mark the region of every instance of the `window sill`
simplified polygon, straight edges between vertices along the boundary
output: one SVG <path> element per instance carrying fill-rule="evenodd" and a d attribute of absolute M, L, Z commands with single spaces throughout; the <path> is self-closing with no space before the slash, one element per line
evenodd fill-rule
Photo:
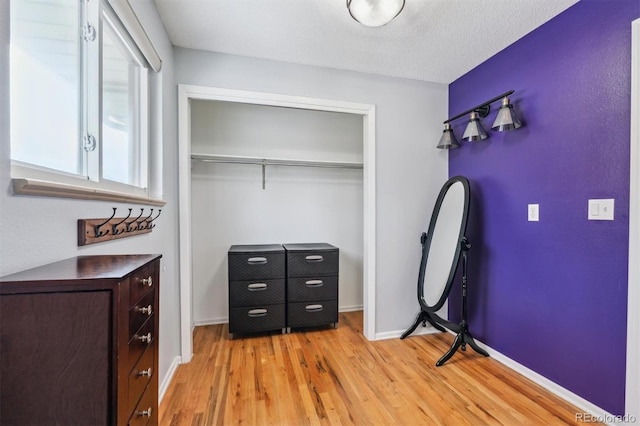
<path fill-rule="evenodd" d="M 24 195 L 32 195 L 93 200 L 124 202 L 139 204 L 158 206 L 164 206 L 167 201 L 113 191 L 80 186 L 43 180 L 20 178 L 12 178 L 13 194 Z"/>

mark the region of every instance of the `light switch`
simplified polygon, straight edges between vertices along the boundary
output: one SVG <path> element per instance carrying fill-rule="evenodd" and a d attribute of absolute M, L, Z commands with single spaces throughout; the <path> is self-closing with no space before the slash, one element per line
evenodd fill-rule
<path fill-rule="evenodd" d="M 588 220 L 614 220 L 614 199 L 588 199 Z"/>
<path fill-rule="evenodd" d="M 539 204 L 528 204 L 528 221 L 539 221 Z"/>

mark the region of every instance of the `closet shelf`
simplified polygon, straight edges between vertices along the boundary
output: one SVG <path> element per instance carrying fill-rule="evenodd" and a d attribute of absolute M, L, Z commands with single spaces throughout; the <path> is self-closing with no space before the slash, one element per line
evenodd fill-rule
<path fill-rule="evenodd" d="M 221 155 L 201 154 L 192 154 L 191 159 L 196 161 L 220 163 L 250 164 L 265 165 L 297 166 L 304 167 L 319 167 L 338 168 L 359 169 L 363 169 L 363 162 L 325 161 L 269 158 L 242 156 Z"/>
<path fill-rule="evenodd" d="M 355 169 L 363 169 L 363 163 L 359 162 L 326 161 L 267 158 L 243 156 L 220 155 L 204 154 L 191 154 L 191 160 L 196 161 L 215 163 L 244 164 L 253 164 L 262 166 L 262 189 L 265 189 L 266 174 L 265 172 L 266 166 L 271 165 L 305 167 L 340 168 Z"/>

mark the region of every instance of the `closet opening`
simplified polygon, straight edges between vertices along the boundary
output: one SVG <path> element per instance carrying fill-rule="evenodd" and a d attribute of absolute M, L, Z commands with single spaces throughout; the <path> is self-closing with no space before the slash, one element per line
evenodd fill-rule
<path fill-rule="evenodd" d="M 339 296 L 339 311 L 363 310 L 364 336 L 373 341 L 375 331 L 375 105 L 204 87 L 179 85 L 179 193 L 181 362 L 189 362 L 192 355 L 192 334 L 194 326 L 228 322 L 227 251 L 230 245 L 323 242 L 334 244 L 341 249 Z"/>

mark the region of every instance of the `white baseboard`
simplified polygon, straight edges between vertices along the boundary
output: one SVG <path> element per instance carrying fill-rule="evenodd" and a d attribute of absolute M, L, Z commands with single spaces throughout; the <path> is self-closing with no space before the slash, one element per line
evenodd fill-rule
<path fill-rule="evenodd" d="M 598 422 L 612 425 L 621 423 L 622 418 L 612 414 L 534 371 L 528 368 L 481 342 L 476 340 L 477 344 L 483 349 L 487 351 L 492 358 L 525 377 L 578 408 L 583 411 L 575 415 L 588 415 L 591 422 Z M 376 340 L 399 337 L 402 331 L 380 333 L 376 334 Z M 438 333 L 440 331 L 429 326 L 415 331 L 412 335 L 418 335 Z M 448 330 L 446 330 L 451 334 L 456 334 Z M 574 420 L 578 421 L 577 416 Z"/>
<path fill-rule="evenodd" d="M 194 327 L 198 326 L 215 325 L 220 324 L 224 324 L 228 323 L 228 317 L 214 317 L 214 318 L 195 320 L 194 321 Z"/>
<path fill-rule="evenodd" d="M 376 333 L 374 340 L 383 340 L 396 338 L 400 338 L 402 334 L 407 330 L 403 329 L 399 330 L 384 332 Z M 430 326 L 425 327 L 418 327 L 411 335 L 411 336 L 432 334 L 441 332 L 435 328 Z"/>
<path fill-rule="evenodd" d="M 519 363 L 481 342 L 476 341 L 481 348 L 487 351 L 492 358 L 534 382 L 583 411 L 582 413 L 576 413 L 576 415 L 583 414 L 588 414 L 593 421 L 609 424 L 619 424 L 618 417 L 606 411 L 585 399 Z M 578 421 L 578 417 L 574 420 Z"/>
<path fill-rule="evenodd" d="M 173 360 L 171 364 L 167 373 L 159 385 L 158 394 L 159 404 L 161 403 L 166 392 L 169 386 L 178 367 L 181 363 L 181 357 L 177 355 Z"/>
<path fill-rule="evenodd" d="M 339 312 L 348 312 L 361 311 L 363 310 L 363 306 L 361 303 L 360 305 L 340 306 L 339 308 Z"/>

